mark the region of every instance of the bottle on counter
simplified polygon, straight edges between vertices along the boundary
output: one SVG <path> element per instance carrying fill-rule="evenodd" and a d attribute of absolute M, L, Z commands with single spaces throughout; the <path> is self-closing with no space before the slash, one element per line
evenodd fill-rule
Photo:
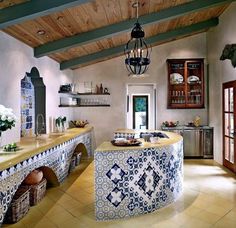
<path fill-rule="evenodd" d="M 100 94 L 103 94 L 103 87 L 101 82 L 100 87 Z"/>
<path fill-rule="evenodd" d="M 100 94 L 100 88 L 97 84 L 96 86 L 96 93 L 99 94 Z"/>

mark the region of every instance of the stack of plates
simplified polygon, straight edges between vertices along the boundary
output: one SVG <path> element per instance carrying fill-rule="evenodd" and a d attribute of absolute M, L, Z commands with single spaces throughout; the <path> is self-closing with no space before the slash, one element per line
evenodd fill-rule
<path fill-rule="evenodd" d="M 184 80 L 182 75 L 178 73 L 173 73 L 171 74 L 170 75 L 170 83 L 173 84 L 179 84 L 183 83 Z"/>

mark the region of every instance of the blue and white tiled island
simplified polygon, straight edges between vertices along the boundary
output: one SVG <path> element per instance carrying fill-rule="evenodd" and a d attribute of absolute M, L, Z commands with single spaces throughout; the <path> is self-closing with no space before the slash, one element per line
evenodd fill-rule
<path fill-rule="evenodd" d="M 182 192 L 183 178 L 183 140 L 181 136 L 174 133 L 164 132 L 170 138 L 160 139 L 157 145 L 146 142 L 139 146 L 131 147 L 120 147 L 114 146 L 109 142 L 102 143 L 95 151 L 94 157 L 95 161 L 95 211 L 97 220 L 108 220 L 124 218 L 135 216 L 152 212 L 169 204 L 178 199 Z"/>

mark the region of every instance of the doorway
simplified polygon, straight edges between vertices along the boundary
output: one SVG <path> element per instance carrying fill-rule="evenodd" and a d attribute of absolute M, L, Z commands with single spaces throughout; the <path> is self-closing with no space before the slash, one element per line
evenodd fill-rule
<path fill-rule="evenodd" d="M 156 88 L 155 84 L 145 83 L 146 84 L 141 84 L 135 83 L 137 84 L 128 84 L 127 87 L 127 102 L 126 100 L 127 106 L 126 128 L 131 129 L 141 130 L 144 129 L 155 129 L 156 127 Z"/>
<path fill-rule="evenodd" d="M 133 115 L 133 129 L 148 129 L 149 115 L 148 105 L 149 103 L 149 96 L 147 95 L 134 95 L 133 98 L 133 111 L 132 109 Z"/>
<path fill-rule="evenodd" d="M 236 114 L 236 81 L 232 81 L 223 84 L 223 165 L 230 169 L 231 171 L 236 172 L 236 159 L 235 161 L 236 156 L 235 149 L 236 143 L 235 139 L 236 133 L 236 118 L 235 120 Z"/>

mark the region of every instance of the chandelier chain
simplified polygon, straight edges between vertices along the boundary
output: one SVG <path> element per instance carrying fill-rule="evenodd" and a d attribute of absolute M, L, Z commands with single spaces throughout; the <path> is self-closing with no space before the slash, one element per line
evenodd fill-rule
<path fill-rule="evenodd" d="M 139 12 L 139 2 L 137 0 L 136 5 L 136 16 L 138 22 Z"/>

